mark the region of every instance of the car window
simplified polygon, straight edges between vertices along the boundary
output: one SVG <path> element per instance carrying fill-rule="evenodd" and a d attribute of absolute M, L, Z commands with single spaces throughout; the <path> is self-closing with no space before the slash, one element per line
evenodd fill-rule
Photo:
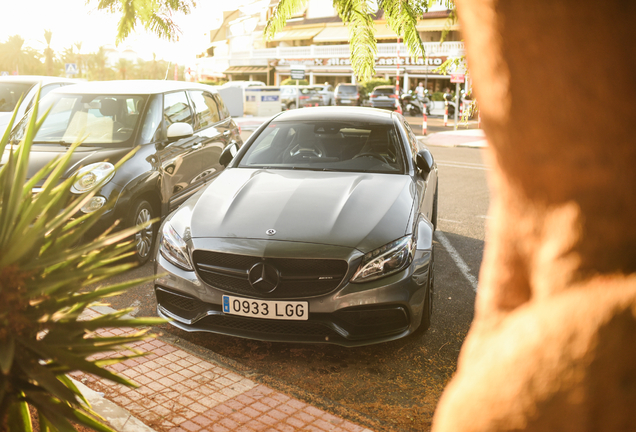
<path fill-rule="evenodd" d="M 239 167 L 254 168 L 304 169 L 308 170 L 387 173 L 405 173 L 405 167 L 400 142 L 392 124 L 378 124 L 350 121 L 308 121 L 299 122 L 273 121 L 256 138 L 239 163 Z"/>
<path fill-rule="evenodd" d="M 220 96 L 218 94 L 214 94 L 213 96 L 218 106 L 221 120 L 228 119 L 226 118 L 232 117 L 231 116 L 227 107 Z"/>
<path fill-rule="evenodd" d="M 353 94 L 357 93 L 357 87 L 354 85 L 342 85 L 337 88 L 338 93 L 341 94 Z"/>
<path fill-rule="evenodd" d="M 164 118 L 168 126 L 174 123 L 181 122 L 187 123 L 194 126 L 193 121 L 192 111 L 185 92 L 177 92 L 173 93 L 168 93 L 164 95 Z"/>
<path fill-rule="evenodd" d="M 161 127 L 162 117 L 162 102 L 160 97 L 155 97 L 150 103 L 147 110 L 141 133 L 141 143 L 143 144 L 162 140 L 162 131 Z"/>
<path fill-rule="evenodd" d="M 105 145 L 125 145 L 132 138 L 139 123 L 139 116 L 136 110 L 143 106 L 146 96 L 140 96 L 87 94 L 79 95 L 52 93 L 42 100 L 42 109 L 52 108 L 33 140 L 39 143 L 68 144 L 82 139 L 84 145 L 96 144 Z M 16 132 L 15 139 L 21 139 L 25 122 L 23 118 Z M 137 107 L 133 111 L 129 111 L 129 106 Z"/>
<path fill-rule="evenodd" d="M 217 123 L 220 119 L 219 111 L 216 103 L 211 93 L 195 90 L 191 90 L 189 94 L 194 106 L 197 123 L 197 130 L 205 128 Z"/>
<path fill-rule="evenodd" d="M 395 88 L 375 88 L 373 91 L 374 94 L 383 95 L 388 95 L 395 94 Z"/>
<path fill-rule="evenodd" d="M 41 99 L 53 90 L 60 88 L 62 85 L 57 83 L 56 84 L 52 84 L 46 85 L 41 88 L 40 95 L 40 99 Z M 33 106 L 35 102 L 35 98 L 33 98 L 29 103 L 26 109 L 26 110 L 30 110 L 32 106 Z"/>
<path fill-rule="evenodd" d="M 418 145 L 418 141 L 409 124 L 404 119 L 403 124 L 407 132 L 410 150 L 411 151 L 413 160 L 415 160 L 416 154 L 417 154 L 419 150 Z"/>
<path fill-rule="evenodd" d="M 34 84 L 18 83 L 6 83 L 2 82 L 4 83 L 0 83 L 0 112 L 12 112 L 17 104 L 21 96 L 26 94 Z"/>

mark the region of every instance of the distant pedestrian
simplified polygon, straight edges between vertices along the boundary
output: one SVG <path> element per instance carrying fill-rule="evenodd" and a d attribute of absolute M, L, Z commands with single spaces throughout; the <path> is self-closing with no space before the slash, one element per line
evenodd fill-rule
<path fill-rule="evenodd" d="M 418 97 L 418 98 L 423 99 L 424 97 L 425 92 L 424 90 L 424 86 L 422 82 L 420 82 L 417 87 L 416 86 L 415 92 Z"/>

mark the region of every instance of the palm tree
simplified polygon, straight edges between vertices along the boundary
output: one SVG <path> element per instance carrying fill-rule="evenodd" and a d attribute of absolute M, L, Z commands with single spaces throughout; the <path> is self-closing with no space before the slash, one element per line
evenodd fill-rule
<path fill-rule="evenodd" d="M 44 31 L 44 36 L 47 46 L 44 52 L 45 56 L 46 75 L 50 76 L 53 75 L 53 61 L 54 53 L 50 46 L 52 37 L 52 30 L 48 29 Z"/>
<path fill-rule="evenodd" d="M 83 42 L 79 41 L 74 44 L 77 49 L 77 59 L 78 73 L 78 77 L 82 77 L 82 62 L 83 62 L 81 53 L 82 43 Z"/>
<path fill-rule="evenodd" d="M 27 54 L 23 48 L 24 40 L 20 35 L 14 35 L 9 37 L 7 41 L 4 45 L 2 56 L 3 61 L 11 67 L 16 74 L 20 74 L 20 66 L 24 66 L 27 61 Z"/>
<path fill-rule="evenodd" d="M 134 65 L 130 60 L 124 58 L 120 58 L 116 66 L 117 69 L 121 76 L 121 79 L 126 80 L 127 78 L 128 73 L 132 72 Z"/>

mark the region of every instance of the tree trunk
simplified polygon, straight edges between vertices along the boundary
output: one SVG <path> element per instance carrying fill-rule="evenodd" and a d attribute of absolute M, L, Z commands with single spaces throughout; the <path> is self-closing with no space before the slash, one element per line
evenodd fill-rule
<path fill-rule="evenodd" d="M 481 270 L 475 319 L 461 352 L 457 372 L 443 395 L 434 419 L 433 431 L 616 431 L 633 430 L 636 420 L 636 143 L 632 129 L 636 91 L 633 75 L 636 70 L 636 3 L 618 0 L 603 2 L 564 0 L 458 0 L 458 14 L 465 41 L 468 62 L 490 147 L 492 200 L 484 260 Z"/>

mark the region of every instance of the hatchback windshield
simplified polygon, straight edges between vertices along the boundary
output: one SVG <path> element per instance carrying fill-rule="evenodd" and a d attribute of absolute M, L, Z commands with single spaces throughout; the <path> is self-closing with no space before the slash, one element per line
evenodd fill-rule
<path fill-rule="evenodd" d="M 379 95 L 390 95 L 395 94 L 395 88 L 391 87 L 392 88 L 375 88 L 373 91 L 374 94 Z"/>
<path fill-rule="evenodd" d="M 139 123 L 140 114 L 147 96 L 127 95 L 49 94 L 41 103 L 41 112 L 50 107 L 50 111 L 34 139 L 34 143 L 43 143 L 70 144 L 80 139 L 86 144 L 115 145 L 124 145 L 133 135 Z M 24 118 L 14 132 L 13 140 L 21 140 L 27 122 Z"/>
<path fill-rule="evenodd" d="M 27 93 L 33 85 L 28 83 L 0 83 L 0 112 L 10 112 L 14 110 L 21 96 Z"/>
<path fill-rule="evenodd" d="M 239 167 L 258 168 L 303 169 L 309 170 L 391 173 L 404 173 L 405 169 L 403 156 L 395 128 L 389 124 L 378 124 L 358 122 L 311 121 L 297 122 L 280 121 L 271 123 L 256 139 L 239 163 Z"/>

